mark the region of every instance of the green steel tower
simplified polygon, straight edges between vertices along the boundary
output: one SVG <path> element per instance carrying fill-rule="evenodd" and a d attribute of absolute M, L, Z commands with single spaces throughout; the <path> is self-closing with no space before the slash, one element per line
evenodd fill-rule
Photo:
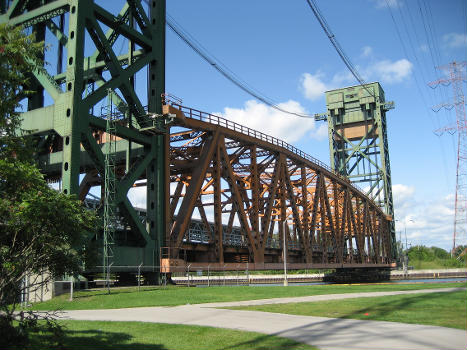
<path fill-rule="evenodd" d="M 394 214 L 389 156 L 386 121 L 386 112 L 394 107 L 394 102 L 386 102 L 384 92 L 379 83 L 375 82 L 367 84 L 326 91 L 327 114 L 323 115 L 317 115 L 316 120 L 327 120 L 328 126 L 331 168 L 336 172 L 348 178 L 352 182 L 362 188 L 365 193 L 391 217 L 393 248 L 395 243 Z"/>
<path fill-rule="evenodd" d="M 112 90 L 109 89 L 108 104 L 107 110 L 104 115 L 106 119 L 106 149 L 104 163 L 104 176 L 103 221 L 103 269 L 104 275 L 107 275 L 107 283 L 109 283 L 110 268 L 113 262 L 113 246 L 115 242 L 114 238 L 116 232 L 118 215 L 116 205 L 116 195 L 117 191 L 116 184 L 116 154 L 117 154 L 115 134 L 116 134 L 117 116 L 113 111 L 112 94 Z"/>
<path fill-rule="evenodd" d="M 30 73 L 30 90 L 36 92 L 27 98 L 27 111 L 22 114 L 22 129 L 31 133 L 37 144 L 38 161 L 48 181 L 60 181 L 63 193 L 77 195 L 82 201 L 94 189 L 104 189 L 106 181 L 114 184 L 113 198 L 122 231 L 115 233 L 112 246 L 112 260 L 115 265 L 138 265 L 142 263 L 151 271 L 150 279 L 157 280 L 157 271 L 148 267 L 159 265 L 160 247 L 164 245 L 166 234 L 168 190 L 166 150 L 167 144 L 166 119 L 162 114 L 162 95 L 165 91 L 165 0 L 127 0 L 119 13 L 112 13 L 92 0 L 0 0 L 0 22 L 13 26 L 21 26 L 34 35 L 36 42 L 44 42 L 44 57 L 53 57 L 54 61 Z M 100 112 L 110 90 L 112 106 L 120 115 L 112 128 L 115 138 L 115 162 L 104 161 L 110 148 L 105 145 L 107 120 Z M 147 218 L 144 222 L 128 198 L 128 191 L 139 180 L 144 180 L 147 187 Z M 102 245 L 102 233 L 89 238 Z"/>

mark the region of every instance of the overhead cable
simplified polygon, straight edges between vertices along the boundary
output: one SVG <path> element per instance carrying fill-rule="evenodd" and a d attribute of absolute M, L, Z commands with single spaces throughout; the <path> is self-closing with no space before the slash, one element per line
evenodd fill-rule
<path fill-rule="evenodd" d="M 262 94 L 252 87 L 250 86 L 240 78 L 220 61 L 212 55 L 204 48 L 189 34 L 178 25 L 169 14 L 167 15 L 166 22 L 169 28 L 184 42 L 203 59 L 208 63 L 216 70 L 231 82 L 248 94 L 269 106 L 281 112 L 304 118 L 314 118 L 314 116 L 295 112 L 287 110 L 281 107 L 271 99 Z"/>
<path fill-rule="evenodd" d="M 336 50 L 338 54 L 344 63 L 361 86 L 364 87 L 371 96 L 375 97 L 375 94 L 366 87 L 366 83 L 350 60 L 337 40 L 325 18 L 321 13 L 317 5 L 316 4 L 315 0 L 306 0 L 310 8 L 320 24 L 325 33 Z"/>
<path fill-rule="evenodd" d="M 167 13 L 166 18 L 166 24 L 180 39 L 203 59 L 228 80 L 248 94 L 253 97 L 274 109 L 287 114 L 303 118 L 314 118 L 314 116 L 308 114 L 295 112 L 287 110 L 279 106 L 275 101 L 261 93 L 243 80 L 219 60 L 211 54 L 191 35 L 176 22 L 171 15 Z M 149 6 L 149 0 L 144 0 L 148 6 Z"/>

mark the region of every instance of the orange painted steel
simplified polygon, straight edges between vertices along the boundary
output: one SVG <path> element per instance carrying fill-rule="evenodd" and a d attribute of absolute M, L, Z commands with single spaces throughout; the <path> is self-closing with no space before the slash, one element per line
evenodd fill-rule
<path fill-rule="evenodd" d="M 164 112 L 175 115 L 175 120 L 171 127 L 169 159 L 170 169 L 170 208 L 167 212 L 168 225 L 163 263 L 167 271 L 182 261 L 193 266 L 210 264 L 212 269 L 221 269 L 233 264 L 248 265 L 250 269 L 280 268 L 283 258 L 283 247 L 285 242 L 288 265 L 293 268 L 388 267 L 392 265 L 389 228 L 390 220 L 379 207 L 346 179 L 332 172 L 329 167 L 288 143 L 220 117 L 174 103 L 164 106 Z M 197 236 L 190 227 L 194 216 L 202 223 Z"/>

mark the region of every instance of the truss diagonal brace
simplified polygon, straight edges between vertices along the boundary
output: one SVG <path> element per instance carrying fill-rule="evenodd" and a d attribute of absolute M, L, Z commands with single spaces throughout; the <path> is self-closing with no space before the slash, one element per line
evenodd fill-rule
<path fill-rule="evenodd" d="M 179 210 L 179 213 L 170 234 L 170 239 L 171 247 L 174 251 L 174 256 L 178 255 L 177 254 L 185 233 L 191 220 L 191 216 L 200 192 L 205 176 L 208 167 L 213 156 L 215 150 L 219 141 L 219 133 L 218 131 L 208 140 L 207 140 L 200 154 L 198 165 L 194 171 Z"/>

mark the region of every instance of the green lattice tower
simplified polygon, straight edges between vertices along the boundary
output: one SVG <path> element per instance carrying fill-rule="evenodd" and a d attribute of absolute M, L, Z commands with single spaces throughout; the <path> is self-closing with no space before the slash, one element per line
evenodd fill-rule
<path fill-rule="evenodd" d="M 386 112 L 394 107 L 394 102 L 386 102 L 384 92 L 379 83 L 375 82 L 364 85 L 354 86 L 333 90 L 326 92 L 327 114 L 323 117 L 318 115 L 317 120 L 328 120 L 328 128 L 331 166 L 333 170 L 349 178 L 351 182 L 357 185 L 392 218 L 391 227 L 394 255 L 395 253 L 395 242 L 394 213 L 389 155 L 386 121 Z"/>
<path fill-rule="evenodd" d="M 117 160 L 116 158 L 117 154 L 116 129 L 118 114 L 114 113 L 114 109 L 112 99 L 112 90 L 109 89 L 108 104 L 104 114 L 106 121 L 106 146 L 104 166 L 104 194 L 103 230 L 103 268 L 104 276 L 110 273 L 110 267 L 113 262 L 113 247 L 115 243 L 115 236 L 117 225 L 117 215 L 118 217 L 116 202 L 117 184 L 116 180 Z"/>
<path fill-rule="evenodd" d="M 165 0 L 147 0 L 147 6 L 139 0 L 127 0 L 119 13 L 112 13 L 90 0 L 0 0 L 0 23 L 23 27 L 33 32 L 37 41 L 45 41 L 45 45 L 57 50 L 58 62 L 49 62 L 45 69 L 32 72 L 30 88 L 36 92 L 27 99 L 27 112 L 22 114 L 23 119 L 22 128 L 31 132 L 36 141 L 40 164 L 48 179 L 61 179 L 63 193 L 78 195 L 82 200 L 92 186 L 104 186 L 106 147 L 98 139 L 106 130 L 106 119 L 96 114 L 111 88 L 113 103 L 126 119 L 115 126 L 115 135 L 120 139 L 116 144 L 117 153 L 116 162 L 119 167 L 127 167 L 122 171 L 116 171 L 115 202 L 127 226 L 131 228 L 129 240 L 115 239 L 114 265 L 158 265 L 160 246 L 164 244 L 166 226 L 167 172 L 165 124 L 161 117 L 162 109 L 161 95 L 165 89 Z M 128 191 L 138 179 L 147 179 L 147 220 L 143 223 L 127 197 Z M 147 93 L 142 96 L 136 94 L 135 81 L 139 72 L 138 82 Z M 114 48 L 126 43 L 127 52 L 121 54 Z M 94 52 L 88 56 L 84 52 Z"/>

